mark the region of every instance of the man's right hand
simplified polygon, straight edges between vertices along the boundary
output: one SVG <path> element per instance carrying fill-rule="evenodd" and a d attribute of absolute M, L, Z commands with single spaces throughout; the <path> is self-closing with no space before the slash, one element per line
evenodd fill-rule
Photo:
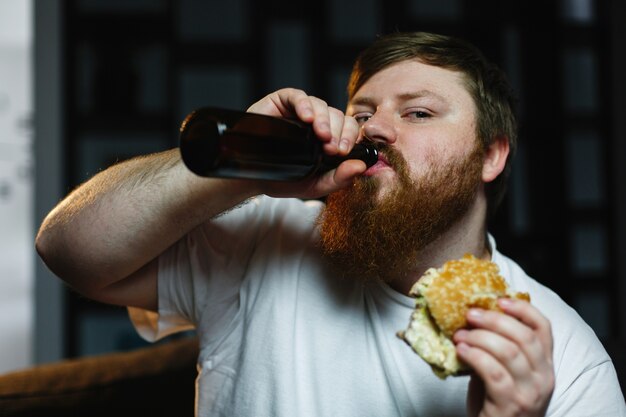
<path fill-rule="evenodd" d="M 342 111 L 330 106 L 324 101 L 316 97 L 308 95 L 302 90 L 287 88 L 271 93 L 249 107 L 249 112 L 288 118 L 294 118 L 312 125 L 315 135 L 324 143 L 323 150 L 330 155 L 347 155 L 360 139 L 359 132 L 359 126 L 355 119 L 345 115 Z M 350 160 L 341 164 L 337 169 L 327 172 L 319 177 L 295 183 L 271 182 L 264 182 L 260 187 L 263 194 L 280 197 L 316 198 L 348 186 L 352 183 L 353 178 L 363 173 L 367 169 L 364 162 L 356 160 Z"/>

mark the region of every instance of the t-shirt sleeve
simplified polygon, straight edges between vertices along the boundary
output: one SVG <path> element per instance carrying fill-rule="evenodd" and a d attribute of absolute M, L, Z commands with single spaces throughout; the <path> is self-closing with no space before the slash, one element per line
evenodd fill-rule
<path fill-rule="evenodd" d="M 201 319 L 206 322 L 203 327 L 223 328 L 225 321 L 232 320 L 238 311 L 239 288 L 245 276 L 247 261 L 271 219 L 272 205 L 266 198 L 258 197 L 196 228 L 159 256 L 158 263 L 158 313 L 131 307 L 128 308 L 130 318 L 141 337 L 149 341 L 156 341 L 173 333 L 193 329 Z"/>
<path fill-rule="evenodd" d="M 567 387 L 559 392 L 557 396 L 552 398 L 549 416 L 554 417 L 558 416 L 577 417 L 626 417 L 626 404 L 617 377 L 613 363 L 608 360 L 583 372 Z"/>
<path fill-rule="evenodd" d="M 277 242 L 288 230 L 308 233 L 310 222 L 321 206 L 318 201 L 303 202 L 297 199 L 276 199 L 260 196 L 196 228 L 159 256 L 158 283 L 159 313 L 129 307 L 129 315 L 138 333 L 147 341 L 155 341 L 173 333 L 200 327 L 205 338 L 218 339 L 238 317 L 242 285 L 249 277 L 249 266 L 251 258 L 256 257 L 257 263 L 270 262 L 265 258 L 267 242 Z M 248 283 L 254 286 L 256 281 Z"/>
<path fill-rule="evenodd" d="M 553 417 L 613 416 L 626 417 L 626 408 L 614 365 L 602 344 L 593 331 L 571 307 L 564 305 L 558 296 L 550 291 L 546 291 L 535 299 L 551 319 L 553 332 L 555 336 L 554 350 L 555 370 L 557 378 L 555 388 L 548 411 L 548 416 Z"/>

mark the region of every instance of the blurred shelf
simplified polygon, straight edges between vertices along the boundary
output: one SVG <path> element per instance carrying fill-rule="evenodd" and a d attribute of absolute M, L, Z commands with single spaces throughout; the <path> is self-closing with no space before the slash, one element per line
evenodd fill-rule
<path fill-rule="evenodd" d="M 152 131 L 169 132 L 179 127 L 174 124 L 172 116 L 166 113 L 158 113 L 130 115 L 127 113 L 120 114 L 112 113 L 106 114 L 80 116 L 76 118 L 73 128 L 80 132 L 91 132 L 96 131 L 104 133 L 124 131 L 127 132 L 150 132 Z"/>
<path fill-rule="evenodd" d="M 169 42 L 171 38 L 171 17 L 166 15 L 150 14 L 125 14 L 108 13 L 104 14 L 82 14 L 73 20 L 72 37 L 75 40 L 91 42 L 98 44 L 109 44 L 118 42 L 122 44 Z M 115 22 L 113 26 L 111 22 Z"/>

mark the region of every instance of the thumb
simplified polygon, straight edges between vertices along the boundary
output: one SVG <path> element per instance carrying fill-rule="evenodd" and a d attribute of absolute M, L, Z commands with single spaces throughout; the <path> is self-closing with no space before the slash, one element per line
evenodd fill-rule
<path fill-rule="evenodd" d="M 472 417 L 478 416 L 483 406 L 486 392 L 484 384 L 481 378 L 476 375 L 477 374 L 472 374 L 469 384 L 467 398 L 467 416 Z"/>
<path fill-rule="evenodd" d="M 334 172 L 332 172 L 332 180 L 337 188 L 343 188 L 349 186 L 352 182 L 354 178 L 363 173 L 367 170 L 367 166 L 363 161 L 359 160 L 347 160 L 340 164 Z"/>

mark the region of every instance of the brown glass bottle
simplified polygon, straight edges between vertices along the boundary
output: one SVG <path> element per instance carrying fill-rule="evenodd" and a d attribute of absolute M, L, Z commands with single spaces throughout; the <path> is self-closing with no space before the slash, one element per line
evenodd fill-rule
<path fill-rule="evenodd" d="M 362 142 L 356 145 L 348 156 L 327 156 L 322 149 L 322 142 L 315 137 L 310 125 L 289 119 L 239 111 L 206 107 L 194 111 L 187 116 L 181 125 L 179 146 L 183 162 L 195 174 L 206 177 L 238 178 L 286 181 L 295 181 L 317 175 L 337 167 L 343 161 L 349 159 L 359 159 L 364 161 L 368 167 L 376 163 L 378 156 L 377 150 L 371 142 Z"/>

